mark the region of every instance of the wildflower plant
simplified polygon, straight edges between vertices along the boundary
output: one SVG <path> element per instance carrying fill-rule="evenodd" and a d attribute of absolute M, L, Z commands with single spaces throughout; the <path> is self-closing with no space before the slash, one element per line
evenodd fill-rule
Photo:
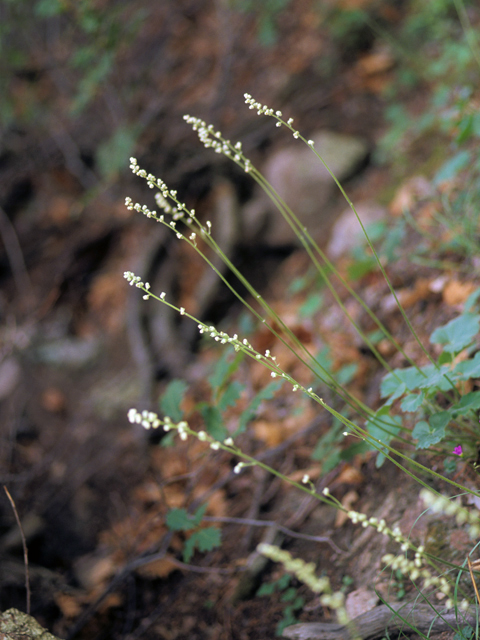
<path fill-rule="evenodd" d="M 322 280 L 355 329 L 387 372 L 380 390 L 386 403 L 375 411 L 353 396 L 307 348 L 269 304 L 235 266 L 216 241 L 214 227 L 210 220 L 203 221 L 160 179 L 142 169 L 135 158 L 130 158 L 130 166 L 134 174 L 146 180 L 149 188 L 157 190 L 155 200 L 160 212 L 126 198 L 126 206 L 165 226 L 180 242 L 185 242 L 201 256 L 236 297 L 257 320 L 304 365 L 311 375 L 312 385 L 302 384 L 283 368 L 271 351 L 258 352 L 247 338 L 220 330 L 196 317 L 186 309 L 167 299 L 165 292 L 153 292 L 149 283 L 128 270 L 124 275 L 129 284 L 141 290 L 145 301 L 153 299 L 167 306 L 196 323 L 200 334 L 269 369 L 272 380 L 282 382 L 293 391 L 302 393 L 344 426 L 343 437 L 354 436 L 378 451 L 377 464 L 387 459 L 428 489 L 424 476 L 448 483 L 462 492 L 474 492 L 443 476 L 405 452 L 412 436 L 418 441 L 417 448 L 428 448 L 445 440 L 449 456 L 462 455 L 475 435 L 470 426 L 475 411 L 480 408 L 480 391 L 460 395 L 458 382 L 480 377 L 480 363 L 474 337 L 480 322 L 480 314 L 476 308 L 480 290 L 470 297 L 461 316 L 432 334 L 431 343 L 443 345 L 441 357 L 435 361 L 422 344 L 399 302 L 374 247 L 345 191 L 314 147 L 314 142 L 304 136 L 294 127 L 292 118 L 284 119 L 282 113 L 254 100 L 249 94 L 245 94 L 245 103 L 259 114 L 276 119 L 276 126 L 288 129 L 294 138 L 306 144 L 324 165 L 357 217 L 371 250 L 407 325 L 429 363 L 421 367 L 413 361 L 386 328 L 338 271 L 292 211 L 245 155 L 240 142 L 232 143 L 211 125 L 191 116 L 185 116 L 186 123 L 191 124 L 204 146 L 229 158 L 262 187 L 275 204 L 298 238 Z M 173 420 L 167 415 L 162 418 L 153 412 L 130 409 L 129 421 L 149 429 L 161 429 L 175 433 L 183 442 L 191 436 L 207 444 L 213 452 L 222 450 L 237 459 L 234 471 L 239 474 L 247 467 L 255 465 L 287 481 L 301 491 L 340 510 L 347 511 L 327 490 L 319 494 L 307 475 L 299 483 L 286 478 L 277 470 L 245 453 L 234 441 L 243 428 L 231 433 L 224 430 L 193 430 L 185 420 Z M 416 547 L 396 528 L 390 529 L 384 521 L 351 511 L 346 513 L 351 521 L 364 527 L 372 527 L 399 546 L 400 555 L 387 554 L 382 560 L 395 571 L 399 570 L 421 589 L 434 588 L 446 595 L 448 606 L 456 604 L 452 598 L 452 578 L 439 570 L 444 560 L 430 557 L 422 546 Z M 331 280 L 332 274 L 363 308 L 382 334 L 411 363 L 408 369 L 392 369 L 379 352 L 375 344 L 351 316 Z M 295 575 L 323 594 L 324 604 L 338 610 L 343 620 L 343 604 L 324 582 L 314 577 L 313 568 L 298 561 L 290 561 L 283 551 L 261 546 L 260 551 L 294 568 Z M 210 257 L 212 252 L 219 257 L 249 294 L 249 298 L 240 294 L 230 280 Z M 413 431 L 393 409 L 399 399 L 403 412 L 423 412 Z M 317 391 L 320 386 L 336 394 L 348 409 L 339 411 L 325 401 Z M 477 533 L 478 525 L 472 516 L 457 515 L 458 519 L 469 523 L 470 530 Z M 466 350 L 467 359 L 457 357 Z M 467 600 L 462 600 L 462 609 L 468 605 Z M 355 413 L 359 420 L 349 419 Z"/>

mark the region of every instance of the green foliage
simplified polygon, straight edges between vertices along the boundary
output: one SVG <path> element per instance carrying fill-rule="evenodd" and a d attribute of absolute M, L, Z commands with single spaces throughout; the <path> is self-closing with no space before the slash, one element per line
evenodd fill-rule
<path fill-rule="evenodd" d="M 403 412 L 414 414 L 417 420 L 411 435 L 417 442 L 416 449 L 427 449 L 447 439 L 450 443 L 453 437 L 459 439 L 466 436 L 465 428 L 477 423 L 477 412 L 480 408 L 480 391 L 471 391 L 462 395 L 459 390 L 463 381 L 480 378 L 480 350 L 473 353 L 480 325 L 480 314 L 472 312 L 480 294 L 479 289 L 468 298 L 464 313 L 434 331 L 430 339 L 431 343 L 443 347 L 437 362 L 420 367 L 411 367 L 404 369 L 397 369 L 385 376 L 381 385 L 381 396 L 387 400 L 380 411 L 387 415 L 394 402 L 401 399 L 400 407 Z M 468 359 L 457 357 L 464 351 Z"/>
<path fill-rule="evenodd" d="M 183 556 L 185 562 L 189 562 L 197 548 L 201 552 L 205 552 L 217 548 L 221 545 L 221 532 L 215 527 L 199 528 L 207 505 L 202 505 L 194 514 L 190 514 L 184 509 L 173 509 L 168 512 L 166 519 L 167 527 L 172 531 L 189 531 L 196 529 L 187 539 L 184 545 Z"/>
<path fill-rule="evenodd" d="M 181 420 L 183 416 L 183 412 L 180 407 L 185 395 L 188 386 L 183 380 L 174 380 L 169 383 L 162 396 L 159 402 L 162 412 L 173 420 L 177 422 Z"/>
<path fill-rule="evenodd" d="M 270 47 L 277 43 L 278 37 L 278 32 L 276 20 L 279 15 L 287 6 L 292 0 L 264 0 L 260 3 L 255 0 L 232 0 L 233 6 L 236 10 L 254 15 L 256 19 L 258 41 L 265 47 Z"/>
<path fill-rule="evenodd" d="M 61 89 L 69 93 L 63 97 L 70 100 L 71 115 L 76 116 L 88 106 L 103 86 L 112 76 L 119 54 L 132 39 L 146 16 L 145 10 L 133 10 L 123 3 L 99 3 L 94 0 L 81 0 L 74 2 L 67 0 L 18 0 L 4 3 L 0 28 L 0 53 L 2 57 L 3 72 L 0 78 L 0 125 L 7 126 L 13 122 L 34 122 L 37 127 L 42 125 L 49 126 L 48 113 L 44 112 L 44 97 L 36 90 L 35 82 L 27 79 L 22 75 L 25 70 L 47 75 L 59 67 L 63 74 L 66 67 L 73 80 L 72 87 L 66 85 Z M 125 156 L 130 154 L 125 136 L 136 130 L 119 130 L 119 139 L 114 138 L 110 143 L 119 154 L 109 159 L 102 156 L 102 170 L 112 174 L 118 171 Z M 11 86 L 20 84 L 23 88 L 20 102 Z M 42 53 L 43 41 L 49 41 L 49 50 Z"/>
<path fill-rule="evenodd" d="M 246 431 L 249 422 L 254 419 L 263 402 L 269 400 L 278 392 L 282 385 L 282 381 L 273 381 L 254 395 L 247 406 L 239 412 L 237 427 L 233 433 L 229 433 L 225 425 L 225 414 L 228 410 L 237 406 L 245 389 L 245 385 L 231 379 L 244 359 L 243 353 L 236 353 L 231 349 L 226 349 L 215 364 L 211 375 L 206 378 L 210 388 L 210 399 L 199 402 L 194 406 L 193 411 L 199 411 L 204 421 L 206 432 L 217 440 L 222 441 L 230 435 L 234 437 Z M 159 401 L 162 412 L 174 421 L 179 421 L 185 417 L 180 406 L 185 396 L 187 385 L 184 381 L 174 380 L 168 384 Z"/>
<path fill-rule="evenodd" d="M 267 583 L 261 585 L 256 594 L 257 597 L 270 596 L 277 592 L 281 594 L 280 602 L 287 603 L 283 610 L 283 616 L 277 625 L 275 635 L 281 637 L 285 628 L 299 621 L 297 616 L 301 611 L 305 604 L 304 598 L 298 595 L 297 588 L 290 586 L 291 578 L 290 574 L 284 574 L 277 580 Z"/>

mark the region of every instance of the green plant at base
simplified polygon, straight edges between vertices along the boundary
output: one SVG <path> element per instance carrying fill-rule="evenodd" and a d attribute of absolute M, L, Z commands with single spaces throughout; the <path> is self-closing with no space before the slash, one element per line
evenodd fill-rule
<path fill-rule="evenodd" d="M 290 585 L 291 578 L 288 574 L 284 574 L 281 578 L 271 582 L 262 584 L 256 593 L 256 597 L 266 596 L 270 596 L 276 592 L 281 592 L 281 601 L 288 604 L 285 605 L 282 618 L 277 625 L 275 635 L 281 637 L 285 628 L 290 625 L 294 624 L 298 621 L 296 616 L 303 608 L 305 604 L 305 600 L 302 596 L 298 596 L 298 589 Z"/>
<path fill-rule="evenodd" d="M 420 409 L 422 419 L 417 422 L 412 432 L 413 438 L 417 440 L 417 449 L 427 449 L 447 439 L 451 450 L 453 444 L 474 444 L 477 437 L 477 414 L 480 407 L 480 391 L 472 391 L 463 395 L 458 390 L 461 384 L 473 379 L 480 379 L 480 352 L 476 350 L 476 339 L 480 326 L 480 314 L 474 311 L 480 297 L 480 288 L 468 297 L 461 315 L 433 332 L 430 339 L 431 343 L 442 345 L 443 351 L 438 360 L 439 369 L 429 364 L 419 370 L 412 368 L 395 370 L 395 377 L 392 372 L 383 379 L 381 387 L 381 396 L 388 399 L 381 411 L 392 405 L 394 401 L 401 400 L 401 408 L 403 412 L 417 414 Z M 476 451 L 471 455 L 476 458 Z M 462 353 L 468 358 L 460 357 Z M 400 377 L 401 385 L 397 384 Z"/>
<path fill-rule="evenodd" d="M 183 555 L 184 561 L 188 563 L 191 559 L 196 548 L 201 552 L 209 551 L 221 545 L 221 535 L 219 529 L 215 527 L 200 527 L 207 505 L 201 505 L 192 516 L 184 509 L 173 509 L 169 511 L 166 517 L 166 525 L 172 531 L 192 532 L 187 539 L 184 545 Z"/>
<path fill-rule="evenodd" d="M 200 321 L 182 307 L 178 307 L 166 300 L 165 292 L 158 295 L 151 292 L 150 285 L 131 272 L 124 273 L 128 282 L 142 291 L 145 300 L 156 299 L 197 323 L 201 335 L 209 337 L 219 344 L 232 347 L 239 358 L 251 358 L 269 370 L 271 377 L 311 399 L 348 429 L 343 435 L 353 435 L 379 452 L 378 463 L 387 459 L 426 488 L 425 476 L 446 482 L 463 492 L 476 493 L 430 469 L 391 444 L 396 440 L 410 441 L 405 436 L 411 432 L 403 425 L 401 416 L 390 414 L 391 402 L 375 412 L 354 398 L 332 374 L 321 358 L 313 356 L 236 268 L 215 241 L 211 223 L 198 221 L 194 210 L 188 209 L 161 180 L 139 168 L 137 161 L 132 157 L 131 166 L 134 173 L 146 180 L 150 188 L 159 190 L 155 200 L 165 213 L 159 214 L 127 198 L 127 207 L 138 211 L 168 228 L 175 236 L 200 254 L 251 313 L 266 328 L 303 363 L 312 374 L 366 420 L 366 426 L 361 426 L 325 402 L 312 387 L 300 384 L 282 368 L 269 350 L 263 354 L 256 351 L 247 339 L 221 331 Z M 454 374 L 476 376 L 476 358 L 466 361 L 467 371 L 458 369 L 454 359 L 458 351 L 471 346 L 471 328 L 478 319 L 469 307 L 459 321 L 464 341 L 467 334 L 465 326 L 469 328 L 468 341 L 461 343 L 457 325 L 440 328 L 434 337 L 449 356 L 435 363 L 421 343 L 399 303 L 371 241 L 360 221 L 372 254 L 384 276 L 407 324 L 430 364 L 421 366 L 410 360 L 412 371 L 392 370 L 383 360 L 375 347 L 372 331 L 367 336 L 354 322 L 329 280 L 329 274 L 333 273 L 375 321 L 379 331 L 408 359 L 404 351 L 375 316 L 344 281 L 295 216 L 243 154 L 240 143 L 232 144 L 202 121 L 186 116 L 205 145 L 228 156 L 248 173 L 266 190 L 297 235 L 323 280 L 362 337 L 389 372 L 387 379 L 392 385 L 389 399 L 400 397 L 408 387 L 409 375 L 415 375 L 417 387 L 425 381 L 428 388 L 435 384 L 456 404 L 455 413 L 472 408 L 460 404 L 455 387 L 450 378 L 451 364 L 455 364 Z M 240 459 L 233 471 L 240 473 L 244 468 L 256 465 L 286 481 L 281 473 L 240 450 L 234 440 L 236 433 L 226 432 L 219 419 L 210 421 L 211 417 L 221 418 L 221 413 L 238 400 L 239 390 L 229 379 L 232 367 L 226 356 L 209 380 L 213 397 L 198 407 L 205 417 L 206 431 L 194 432 L 184 420 L 175 424 L 168 415 L 162 420 L 155 413 L 130 410 L 129 419 L 148 428 L 163 426 L 166 431 L 176 432 L 182 441 L 192 436 L 207 444 L 214 451 L 223 451 Z M 437 588 L 448 596 L 448 605 L 453 606 L 450 576 L 433 577 L 430 568 L 421 568 L 424 562 L 438 571 L 437 562 L 456 570 L 465 571 L 443 559 L 433 558 L 404 538 L 399 530 L 389 530 L 386 523 L 349 510 L 347 514 L 352 522 L 375 528 L 379 533 L 389 536 L 400 545 L 402 556 L 386 555 L 383 560 L 414 582 L 424 580 L 424 586 Z M 203 250 L 204 243 L 210 247 L 227 265 L 252 296 L 252 303 L 242 297 L 206 256 Z M 262 114 L 275 117 L 278 126 L 287 126 L 296 139 L 300 138 L 314 151 L 312 141 L 304 139 L 292 125 L 293 119 L 283 120 L 281 114 L 257 103 L 247 94 L 245 102 Z M 319 496 L 306 475 L 301 483 L 289 481 L 293 486 L 326 503 L 344 511 L 344 507 L 326 490 Z M 474 535 L 480 532 L 479 524 L 459 513 L 458 518 L 469 523 L 469 532 Z M 179 409 L 183 390 L 177 381 L 177 400 L 173 405 L 174 415 L 182 417 Z M 430 410 L 432 399 L 424 395 L 422 399 L 424 411 Z M 168 393 L 162 400 L 162 408 L 173 404 Z M 355 209 L 336 179 L 332 176 L 355 213 Z M 409 468 L 417 470 L 416 476 Z"/>

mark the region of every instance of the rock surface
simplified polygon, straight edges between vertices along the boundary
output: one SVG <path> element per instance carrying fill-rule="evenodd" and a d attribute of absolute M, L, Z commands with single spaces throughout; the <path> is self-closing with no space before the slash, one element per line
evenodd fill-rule
<path fill-rule="evenodd" d="M 278 151 L 271 156 L 263 170 L 264 176 L 312 235 L 317 236 L 322 232 L 322 237 L 327 238 L 332 222 L 331 208 L 328 206 L 332 196 L 338 188 L 326 167 L 315 155 L 312 150 L 304 145 L 300 140 Z M 342 181 L 352 176 L 368 155 L 369 149 L 367 143 L 362 139 L 328 131 L 321 131 L 312 135 L 315 150 L 338 180 Z M 268 219 L 265 242 L 272 245 L 285 245 L 297 242 L 295 235 L 273 204 L 262 195 L 252 203 L 246 215 L 248 231 L 256 227 L 252 219 L 262 207 L 258 200 L 262 200 L 263 209 Z M 257 229 L 261 226 L 257 221 Z"/>
<path fill-rule="evenodd" d="M 16 609 L 12 608 L 4 612 L 0 616 L 0 636 L 1 640 L 58 640 L 60 639 L 51 634 L 39 625 L 39 623 L 32 617 Z"/>

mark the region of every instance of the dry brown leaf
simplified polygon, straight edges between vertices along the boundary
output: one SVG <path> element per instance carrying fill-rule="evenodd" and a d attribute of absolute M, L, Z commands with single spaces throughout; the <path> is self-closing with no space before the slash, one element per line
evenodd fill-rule
<path fill-rule="evenodd" d="M 164 578 L 168 577 L 173 571 L 177 569 L 177 565 L 173 560 L 172 556 L 166 555 L 165 557 L 137 568 L 136 573 L 145 578 L 151 579 Z"/>
<path fill-rule="evenodd" d="M 351 490 L 345 494 L 341 502 L 342 506 L 348 511 L 349 511 L 354 503 L 359 499 L 359 495 L 355 490 Z M 348 519 L 348 514 L 342 511 L 337 511 L 335 522 L 335 528 L 340 528 Z"/>
<path fill-rule="evenodd" d="M 456 306 L 465 302 L 469 296 L 477 287 L 473 282 L 465 282 L 463 283 L 457 280 L 452 280 L 444 286 L 443 295 L 443 299 L 446 304 L 450 306 Z"/>
<path fill-rule="evenodd" d="M 104 556 L 100 556 L 93 554 L 88 554 L 79 558 L 74 565 L 74 569 L 75 577 L 85 590 L 92 590 L 105 583 L 105 581 L 113 576 L 117 568 L 117 564 L 112 555 Z"/>
<path fill-rule="evenodd" d="M 396 192 L 390 204 L 389 208 L 392 215 L 398 217 L 403 215 L 404 211 L 411 211 L 416 203 L 420 200 L 433 196 L 433 189 L 429 181 L 425 178 L 421 176 L 414 176 L 402 184 Z"/>
<path fill-rule="evenodd" d="M 41 398 L 41 403 L 43 408 L 48 411 L 52 413 L 60 413 L 65 410 L 67 402 L 65 395 L 59 388 L 55 387 L 49 387 L 43 391 Z"/>
<path fill-rule="evenodd" d="M 227 513 L 227 504 L 225 490 L 219 489 L 212 493 L 208 499 L 207 509 L 206 513 L 215 517 L 224 517 Z M 206 484 L 196 484 L 193 494 L 193 499 L 200 497 L 212 488 L 213 482 Z"/>
<path fill-rule="evenodd" d="M 316 465 L 316 466 L 301 470 L 297 470 L 291 474 L 287 476 L 289 480 L 296 482 L 301 482 L 301 481 L 305 475 L 308 475 L 311 480 L 315 480 L 319 478 L 321 473 L 321 465 Z"/>
<path fill-rule="evenodd" d="M 357 469 L 353 465 L 346 464 L 339 475 L 335 480 L 335 484 L 342 484 L 357 485 L 362 484 L 365 480 L 364 475 Z"/>
<path fill-rule="evenodd" d="M 269 447 L 274 447 L 283 442 L 286 436 L 280 422 L 272 422 L 264 420 L 256 420 L 253 424 L 253 431 L 256 438 L 264 443 Z"/>
<path fill-rule="evenodd" d="M 54 600 L 56 604 L 65 618 L 69 619 L 75 618 L 81 614 L 82 608 L 82 603 L 78 597 L 63 593 L 58 592 L 54 594 Z"/>
<path fill-rule="evenodd" d="M 114 333 L 120 330 L 124 323 L 124 314 L 126 305 L 127 293 L 122 285 L 122 281 L 119 272 L 115 271 L 99 274 L 94 280 L 90 288 L 88 295 L 88 305 L 94 311 L 96 319 L 99 323 L 109 331 Z"/>

